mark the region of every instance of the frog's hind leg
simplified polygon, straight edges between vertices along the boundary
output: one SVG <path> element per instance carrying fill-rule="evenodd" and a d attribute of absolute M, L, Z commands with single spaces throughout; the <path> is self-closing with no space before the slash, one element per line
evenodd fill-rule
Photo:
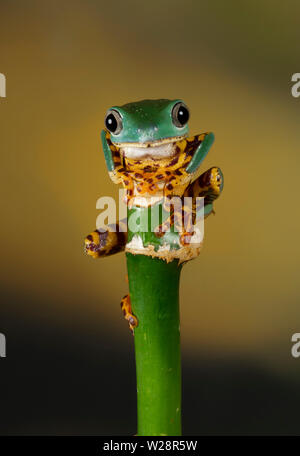
<path fill-rule="evenodd" d="M 166 233 L 164 232 L 170 231 L 173 226 L 175 231 L 181 234 L 182 239 L 189 238 L 193 235 L 193 210 L 192 205 L 183 204 L 183 199 L 179 197 L 175 197 L 178 198 L 172 205 L 168 204 L 170 212 L 170 216 L 154 230 L 157 237 L 161 237 Z"/>
<path fill-rule="evenodd" d="M 124 317 L 128 322 L 130 330 L 134 335 L 134 328 L 138 326 L 138 322 L 137 317 L 133 315 L 131 305 L 130 297 L 131 296 L 127 295 L 123 297 L 123 298 L 120 305 L 123 312 Z"/>
<path fill-rule="evenodd" d="M 167 220 L 162 223 L 157 227 L 156 227 L 154 232 L 156 236 L 157 237 L 159 238 L 163 236 L 166 232 L 170 231 L 171 227 L 175 224 L 175 215 L 177 215 L 173 212 L 167 219 Z"/>
<path fill-rule="evenodd" d="M 180 236 L 180 240 L 181 244 L 186 245 L 190 243 L 192 237 L 195 233 L 194 228 L 195 219 L 194 214 L 194 209 L 192 205 L 183 204 L 182 215 L 182 228 L 183 226 L 182 232 Z"/>

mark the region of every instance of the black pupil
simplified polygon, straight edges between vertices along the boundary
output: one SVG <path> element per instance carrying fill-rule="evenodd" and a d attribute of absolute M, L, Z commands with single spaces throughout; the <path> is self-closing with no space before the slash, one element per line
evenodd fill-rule
<path fill-rule="evenodd" d="M 106 125 L 107 129 L 111 132 L 115 132 L 117 128 L 118 124 L 116 119 L 114 115 L 113 114 L 109 114 L 106 119 Z"/>
<path fill-rule="evenodd" d="M 182 125 L 186 124 L 189 118 L 189 113 L 187 109 L 183 106 L 181 106 L 178 111 L 177 118 L 178 116 L 178 120 Z"/>

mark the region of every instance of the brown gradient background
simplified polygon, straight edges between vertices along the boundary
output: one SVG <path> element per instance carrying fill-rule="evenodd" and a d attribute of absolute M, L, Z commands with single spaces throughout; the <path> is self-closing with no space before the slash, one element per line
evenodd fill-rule
<path fill-rule="evenodd" d="M 0 331 L 7 336 L 7 359 L 0 359 L 0 434 L 68 434 L 133 435 L 136 431 L 136 408 L 133 341 L 120 312 L 119 300 L 127 291 L 125 258 L 123 254 L 95 262 L 83 254 L 83 237 L 94 229 L 98 212 L 95 207 L 96 200 L 103 195 L 117 196 L 117 189 L 108 178 L 99 138 L 106 109 L 112 105 L 147 98 L 183 98 L 191 109 L 190 129 L 193 134 L 213 130 L 217 138 L 202 168 L 219 165 L 225 174 L 224 193 L 216 205 L 216 216 L 209 217 L 205 226 L 205 245 L 199 258 L 185 266 L 182 277 L 181 302 L 183 369 L 183 422 L 185 434 L 300 434 L 300 360 L 291 357 L 291 335 L 300 331 L 299 285 L 299 130 L 300 100 L 291 96 L 291 75 L 299 70 L 299 28 L 300 6 L 296 1 L 161 1 L 32 0 L 0 1 L 0 70 L 7 77 L 7 98 L 0 100 L 1 150 L 1 290 Z"/>

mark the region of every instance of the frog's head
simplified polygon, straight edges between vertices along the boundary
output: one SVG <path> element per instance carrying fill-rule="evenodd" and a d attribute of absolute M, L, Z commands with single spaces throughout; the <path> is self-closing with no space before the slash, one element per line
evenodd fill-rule
<path fill-rule="evenodd" d="M 110 133 L 110 138 L 114 145 L 120 148 L 127 158 L 164 158 L 173 155 L 175 142 L 187 136 L 188 130 L 189 110 L 183 101 L 179 99 L 175 100 L 160 99 L 158 100 L 144 100 L 137 102 L 129 103 L 122 106 L 113 106 L 107 112 L 105 119 L 105 124 L 106 128 Z"/>

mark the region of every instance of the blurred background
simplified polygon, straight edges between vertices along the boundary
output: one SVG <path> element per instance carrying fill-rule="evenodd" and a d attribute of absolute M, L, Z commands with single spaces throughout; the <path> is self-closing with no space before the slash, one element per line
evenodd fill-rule
<path fill-rule="evenodd" d="M 7 338 L 7 358 L 0 358 L 0 434 L 132 435 L 136 433 L 136 408 L 133 339 L 121 314 L 119 301 L 127 291 L 125 258 L 123 254 L 96 261 L 83 254 L 83 239 L 96 225 L 96 200 L 103 195 L 118 197 L 118 189 L 108 178 L 99 137 L 107 107 L 147 98 L 183 98 L 191 110 L 190 132 L 194 134 L 209 130 L 215 131 L 216 141 L 202 167 L 203 171 L 214 165 L 220 166 L 225 176 L 224 192 L 215 205 L 216 215 L 208 218 L 205 225 L 205 244 L 200 257 L 185 266 L 182 274 L 181 299 L 183 378 L 183 431 L 185 435 L 244 434 L 299 434 L 300 385 L 300 359 L 291 357 L 291 335 L 300 331 L 299 240 L 300 218 L 298 208 L 299 130 L 300 100 L 291 96 L 291 75 L 299 71 L 299 2 L 272 0 L 148 1 L 57 0 L 43 1 L 0 0 L 0 70 L 7 78 L 7 98 L 0 98 L 1 192 L 1 291 L 0 330 Z"/>

